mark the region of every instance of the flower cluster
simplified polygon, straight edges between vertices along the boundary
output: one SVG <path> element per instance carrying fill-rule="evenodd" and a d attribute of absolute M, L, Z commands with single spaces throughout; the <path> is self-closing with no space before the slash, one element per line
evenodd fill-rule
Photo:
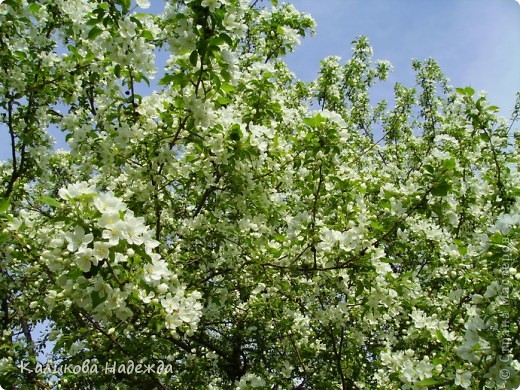
<path fill-rule="evenodd" d="M 123 201 L 111 192 L 98 193 L 94 187 L 85 182 L 81 182 L 59 189 L 59 195 L 65 202 L 62 207 L 71 209 L 76 218 L 71 219 L 71 228 L 67 230 L 62 226 L 59 233 L 48 242 L 51 249 L 44 251 L 40 259 L 54 272 L 59 272 L 56 289 L 50 289 L 44 301 L 52 308 L 63 303 L 68 306 L 74 304 L 94 314 L 94 319 L 103 323 L 110 323 L 114 317 L 125 322 L 135 314 L 131 307 L 138 307 L 139 302 L 129 297 L 136 294 L 142 297 L 140 301 L 144 303 L 150 302 L 150 296 L 161 302 L 165 314 L 164 321 L 167 328 L 174 331 L 186 323 L 192 331 L 196 329 L 201 313 L 200 293 L 195 292 L 187 293 L 164 259 L 154 251 L 160 243 L 154 239 L 154 232 L 147 227 L 143 217 L 136 217 Z M 78 217 L 82 218 L 79 225 L 75 223 Z M 143 282 L 133 279 L 138 275 Z"/>

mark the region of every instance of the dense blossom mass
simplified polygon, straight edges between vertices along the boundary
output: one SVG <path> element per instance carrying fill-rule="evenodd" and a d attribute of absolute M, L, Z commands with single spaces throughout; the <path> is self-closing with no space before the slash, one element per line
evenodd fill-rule
<path fill-rule="evenodd" d="M 315 27 L 311 17 L 277 1 L 217 0 L 169 0 L 160 14 L 149 12 L 150 0 L 2 0 L 0 6 L 0 130 L 10 146 L 10 157 L 0 163 L 0 385 L 6 388 L 33 388 L 288 389 L 471 389 L 482 388 L 513 389 L 520 385 L 519 317 L 520 179 L 518 169 L 520 137 L 516 137 L 514 124 L 520 110 L 520 99 L 509 122 L 497 116 L 498 109 L 471 88 L 451 88 L 435 61 L 413 61 L 416 85 L 395 85 L 393 102 L 372 102 L 369 90 L 392 71 L 388 61 L 372 61 L 372 51 L 365 37 L 354 39 L 351 59 L 325 58 L 315 82 L 298 81 L 282 59 Z M 66 151 L 54 149 L 52 134 L 67 139 Z"/>

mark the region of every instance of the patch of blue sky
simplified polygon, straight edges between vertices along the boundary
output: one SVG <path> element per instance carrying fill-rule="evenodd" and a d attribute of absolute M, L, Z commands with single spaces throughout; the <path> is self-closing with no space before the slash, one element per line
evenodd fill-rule
<path fill-rule="evenodd" d="M 398 82 L 412 88 L 415 84 L 411 59 L 423 60 L 434 57 L 454 87 L 472 86 L 477 91 L 486 91 L 491 103 L 500 107 L 502 115 L 509 117 L 514 105 L 516 92 L 520 91 L 520 6 L 513 0 L 415 0 L 327 0 L 318 2 L 313 0 L 293 0 L 296 9 L 312 14 L 318 25 L 315 37 L 303 40 L 302 44 L 287 59 L 291 69 L 303 80 L 309 81 L 315 78 L 321 58 L 335 54 L 346 60 L 350 57 L 351 40 L 360 35 L 366 35 L 374 49 L 374 59 L 390 60 L 395 69 L 389 78 L 384 95 L 391 94 L 393 83 Z"/>

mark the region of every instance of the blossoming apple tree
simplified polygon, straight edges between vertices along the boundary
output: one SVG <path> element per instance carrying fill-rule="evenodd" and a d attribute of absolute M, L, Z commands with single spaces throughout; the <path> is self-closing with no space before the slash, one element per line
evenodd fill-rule
<path fill-rule="evenodd" d="M 519 385 L 519 282 L 520 212 L 519 139 L 513 136 L 518 104 L 509 122 L 497 116 L 498 109 L 471 88 L 451 88 L 434 60 L 412 62 L 417 77 L 415 86 L 396 85 L 394 102 L 371 102 L 369 90 L 392 70 L 387 62 L 372 62 L 370 44 L 362 37 L 354 40 L 352 59 L 326 58 L 314 83 L 297 81 L 282 59 L 314 26 L 313 20 L 290 5 L 246 0 L 169 0 L 161 14 L 146 13 L 147 0 L 4 0 L 0 2 L 0 127 L 3 143 L 10 146 L 10 157 L 0 164 L 0 330 L 0 385 L 11 389 L 26 385 L 42 388 L 194 388 L 344 389 L 513 388 Z M 90 364 L 90 370 L 35 370 L 43 354 L 58 366 Z M 62 133 L 69 145 L 66 151 L 54 149 L 50 132 Z M 105 370 L 113 361 L 127 369 Z M 137 370 L 137 364 L 155 369 Z"/>

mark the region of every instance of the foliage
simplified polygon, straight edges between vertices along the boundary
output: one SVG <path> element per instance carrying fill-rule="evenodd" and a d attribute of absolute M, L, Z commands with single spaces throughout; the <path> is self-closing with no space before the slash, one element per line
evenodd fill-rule
<path fill-rule="evenodd" d="M 374 62 L 366 37 L 354 40 L 352 58 L 343 63 L 337 56 L 324 59 L 316 82 L 298 82 L 282 60 L 315 25 L 310 17 L 285 4 L 250 3 L 245 0 L 168 1 L 161 15 L 142 13 L 149 3 L 141 0 L 136 8 L 129 0 L 3 0 L 0 5 L 0 93 L 1 129 L 10 138 L 11 158 L 0 165 L 1 328 L 0 383 L 4 387 L 109 388 L 292 388 L 296 389 L 365 388 L 513 388 L 519 386 L 519 309 L 520 187 L 518 141 L 513 139 L 512 124 L 496 116 L 497 109 L 470 88 L 452 89 L 433 60 L 412 63 L 418 79 L 414 89 L 396 84 L 394 104 L 370 102 L 370 88 L 386 78 L 391 68 L 387 61 Z M 52 361 L 60 367 L 85 367 L 89 370 L 34 370 L 46 341 L 53 341 Z M 52 148 L 51 128 L 63 132 L 71 150 L 58 151 Z M 156 85 L 157 61 L 166 51 L 170 55 Z M 38 341 L 34 330 L 38 324 L 50 327 Z M 138 372 L 137 364 L 155 368 Z"/>

